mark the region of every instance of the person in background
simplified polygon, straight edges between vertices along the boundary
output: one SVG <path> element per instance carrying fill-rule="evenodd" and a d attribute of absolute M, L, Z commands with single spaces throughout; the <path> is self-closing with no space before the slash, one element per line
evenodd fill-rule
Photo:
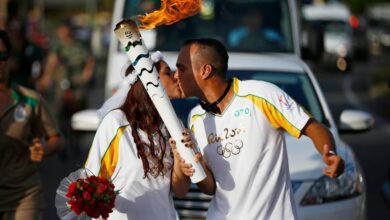
<path fill-rule="evenodd" d="M 179 52 L 176 65 L 177 69 L 175 76 L 183 97 L 189 97 L 194 96 L 200 98 L 200 104 L 192 109 L 188 118 L 188 124 L 200 149 L 203 154 L 204 160 L 214 176 L 215 181 L 203 181 L 209 184 L 198 184 L 199 188 L 207 194 L 215 193 L 208 210 L 207 219 L 296 219 L 297 217 L 291 185 L 285 141 L 285 132 L 296 138 L 306 135 L 312 140 L 316 148 L 322 156 L 325 164 L 324 174 L 332 178 L 336 178 L 344 172 L 344 160 L 337 155 L 334 139 L 328 128 L 315 120 L 297 103 L 278 87 L 268 82 L 251 80 L 242 81 L 237 78 L 227 79 L 226 74 L 228 67 L 228 54 L 223 44 L 215 39 L 191 39 L 186 42 Z M 247 114 L 238 115 L 234 113 L 239 109 L 248 109 Z M 186 171 L 191 168 L 185 165 L 183 161 L 183 174 L 192 175 Z"/>
<path fill-rule="evenodd" d="M 10 60 L 10 76 L 12 81 L 18 84 L 29 88 L 34 89 L 36 80 L 40 77 L 42 69 L 42 65 L 44 60 L 45 54 L 44 50 L 34 43 L 29 40 L 26 36 L 26 22 L 20 17 L 15 17 L 8 23 L 8 32 L 10 37 L 13 50 Z"/>
<path fill-rule="evenodd" d="M 43 197 L 43 190 L 40 178 L 39 169 L 39 164 L 44 158 L 52 155 L 59 151 L 63 146 L 63 139 L 49 110 L 45 102 L 37 92 L 14 83 L 10 83 L 9 60 L 11 52 L 11 44 L 8 35 L 5 31 L 0 30 L 0 156 L 0 220 L 36 220 L 41 219 L 44 206 Z"/>
<path fill-rule="evenodd" d="M 44 68 L 42 77 L 37 81 L 37 89 L 40 91 L 48 91 L 52 85 L 54 88 L 55 93 L 53 102 L 56 112 L 60 113 L 60 117 L 67 121 L 73 113 L 86 108 L 88 91 L 90 84 L 92 80 L 95 66 L 95 59 L 84 45 L 75 39 L 73 27 L 71 20 L 65 20 L 57 27 L 57 34 L 58 40 L 50 49 L 46 64 Z"/>
<path fill-rule="evenodd" d="M 61 22 L 57 29 L 57 34 L 58 40 L 50 49 L 42 75 L 36 84 L 38 91 L 41 91 L 52 107 L 59 121 L 60 128 L 66 139 L 67 151 L 62 151 L 60 155 L 63 160 L 68 160 L 70 155 L 74 154 L 78 155 L 80 152 L 77 136 L 71 127 L 71 117 L 74 113 L 87 108 L 88 100 L 88 91 L 90 90 L 95 68 L 95 59 L 84 44 L 74 38 L 74 25 L 70 19 Z"/>
<path fill-rule="evenodd" d="M 260 6 L 252 5 L 242 19 L 242 26 L 235 28 L 229 32 L 227 40 L 228 40 L 228 44 L 232 49 L 236 49 L 252 51 L 270 51 L 275 50 L 275 47 L 281 49 L 285 47 L 285 41 L 282 35 L 277 31 L 275 27 L 271 26 L 266 27 L 264 24 L 263 13 Z"/>

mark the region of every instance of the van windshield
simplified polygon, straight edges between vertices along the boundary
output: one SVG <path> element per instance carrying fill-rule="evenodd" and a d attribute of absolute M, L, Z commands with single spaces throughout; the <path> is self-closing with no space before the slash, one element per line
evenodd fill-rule
<path fill-rule="evenodd" d="M 228 50 L 232 52 L 274 52 L 293 53 L 294 47 L 290 19 L 288 0 L 203 0 L 203 4 L 202 11 L 198 14 L 169 26 L 160 26 L 155 29 L 156 36 L 153 44 L 153 48 L 148 48 L 164 51 L 178 51 L 186 39 L 193 38 L 200 38 L 204 37 L 217 39 L 224 43 Z M 123 17 L 128 18 L 154 11 L 160 8 L 160 0 L 126 0 Z"/>

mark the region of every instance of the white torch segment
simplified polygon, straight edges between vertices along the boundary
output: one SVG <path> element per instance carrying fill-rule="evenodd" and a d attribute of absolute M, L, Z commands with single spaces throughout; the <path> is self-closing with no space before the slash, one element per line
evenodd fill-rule
<path fill-rule="evenodd" d="M 149 52 L 145 46 L 135 22 L 131 20 L 126 20 L 117 24 L 117 26 L 114 31 L 118 39 L 125 48 L 126 54 L 132 63 L 153 103 L 160 115 L 173 139 L 176 141 L 177 149 L 186 162 L 191 164 L 195 171 L 193 177 L 192 175 L 191 180 L 194 184 L 204 179 L 206 175 L 200 163 L 195 161 L 195 154 L 193 150 L 184 146 L 185 145 L 181 142 L 182 136 L 182 132 L 184 128 L 182 124 L 178 118 L 161 82 L 153 61 L 151 60 Z"/>

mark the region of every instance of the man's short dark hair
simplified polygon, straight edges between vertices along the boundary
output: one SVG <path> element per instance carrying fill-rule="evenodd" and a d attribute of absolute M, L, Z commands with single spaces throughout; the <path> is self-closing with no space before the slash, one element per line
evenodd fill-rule
<path fill-rule="evenodd" d="M 209 38 L 201 38 L 197 39 L 189 39 L 185 41 L 184 46 L 189 45 L 196 44 L 202 47 L 208 48 L 212 50 L 212 54 L 214 54 L 213 59 L 214 57 L 214 62 L 213 64 L 215 69 L 217 73 L 224 77 L 226 76 L 226 74 L 228 67 L 228 61 L 229 57 L 226 49 L 224 45 L 219 41 L 215 39 Z"/>
<path fill-rule="evenodd" d="M 11 53 L 12 48 L 10 39 L 6 31 L 2 30 L 0 30 L 0 38 L 3 43 L 4 43 L 8 53 Z"/>

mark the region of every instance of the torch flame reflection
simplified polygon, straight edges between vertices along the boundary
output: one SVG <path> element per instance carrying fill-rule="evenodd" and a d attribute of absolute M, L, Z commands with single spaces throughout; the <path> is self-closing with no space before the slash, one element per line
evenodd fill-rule
<path fill-rule="evenodd" d="M 161 8 L 148 14 L 138 16 L 138 20 L 139 20 L 141 24 L 138 28 L 145 29 L 150 29 L 160 25 L 169 25 L 179 21 L 183 19 L 196 14 L 201 10 L 202 0 L 161 0 Z"/>

